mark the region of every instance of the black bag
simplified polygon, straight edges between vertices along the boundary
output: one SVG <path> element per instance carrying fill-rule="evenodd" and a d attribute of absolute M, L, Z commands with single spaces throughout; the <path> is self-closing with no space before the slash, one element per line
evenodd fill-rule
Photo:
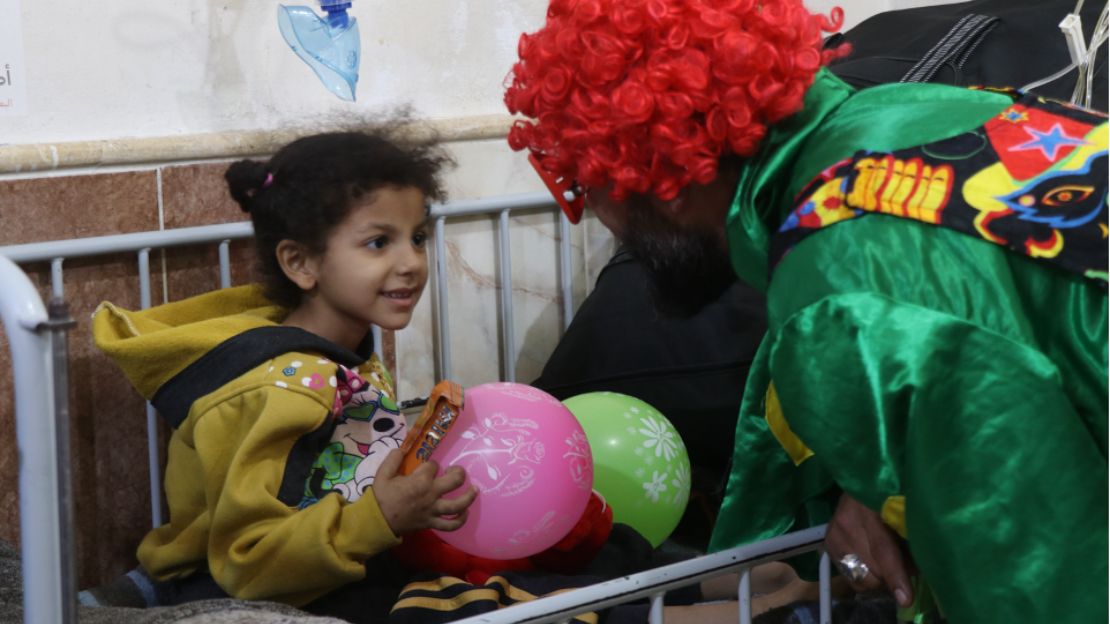
<path fill-rule="evenodd" d="M 884 12 L 868 18 L 847 32 L 831 36 L 826 42 L 826 48 L 846 42 L 852 45 L 851 54 L 830 64 L 829 69 L 848 83 L 860 88 L 891 82 L 935 82 L 960 86 L 1021 87 L 1056 73 L 1071 62 L 1067 43 L 1057 24 L 1077 6 L 1075 0 L 976 0 L 965 2 Z M 1103 45 L 1093 66 L 1094 78 L 1091 108 L 1107 111 L 1107 47 Z M 1061 78 L 1030 91 L 1062 101 L 1070 100 L 1078 72 L 1073 70 Z M 1080 13 L 1085 39 L 1088 45 L 1104 2 L 1093 0 L 1083 3 Z"/>

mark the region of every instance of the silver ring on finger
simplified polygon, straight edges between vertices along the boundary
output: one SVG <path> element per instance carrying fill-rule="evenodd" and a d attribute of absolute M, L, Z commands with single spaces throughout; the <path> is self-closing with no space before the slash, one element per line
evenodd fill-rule
<path fill-rule="evenodd" d="M 870 573 L 869 567 L 862 561 L 858 555 L 850 553 L 840 558 L 837 563 L 842 574 L 852 583 L 859 583 L 866 579 Z"/>

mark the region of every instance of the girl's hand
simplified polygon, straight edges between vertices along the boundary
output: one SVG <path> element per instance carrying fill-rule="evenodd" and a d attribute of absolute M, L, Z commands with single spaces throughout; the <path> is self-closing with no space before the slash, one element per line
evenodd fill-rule
<path fill-rule="evenodd" d="M 464 524 L 467 518 L 467 509 L 476 498 L 477 490 L 472 486 L 464 493 L 454 498 L 442 498 L 446 494 L 457 489 L 465 482 L 466 476 L 462 468 L 455 466 L 448 468 L 443 475 L 437 477 L 438 466 L 433 460 L 422 464 L 410 475 L 398 475 L 403 456 L 399 450 L 391 450 L 378 469 L 371 489 L 390 528 L 396 536 L 426 528 L 448 531 L 456 530 Z"/>

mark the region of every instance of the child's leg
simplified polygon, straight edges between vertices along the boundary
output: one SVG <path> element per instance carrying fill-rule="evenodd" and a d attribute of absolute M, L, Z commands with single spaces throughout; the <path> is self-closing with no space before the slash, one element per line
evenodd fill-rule
<path fill-rule="evenodd" d="M 667 624 L 717 624 L 734 623 L 738 621 L 739 614 L 738 609 L 738 603 L 734 601 L 717 602 L 685 606 L 676 606 L 664 607 L 664 619 Z M 753 617 L 756 611 L 753 604 Z"/>
<path fill-rule="evenodd" d="M 757 616 L 778 607 L 798 602 L 819 600 L 819 583 L 803 581 L 788 564 L 777 562 L 771 562 L 754 567 L 751 574 L 752 616 Z M 670 606 L 664 608 L 664 615 L 668 624 L 712 624 L 738 621 L 739 616 L 737 598 L 739 574 L 728 574 L 702 582 L 701 588 L 704 600 L 716 600 L 720 601 L 684 606 Z M 850 597 L 853 592 L 841 576 L 832 579 L 831 587 L 832 595 L 838 598 Z"/>
<path fill-rule="evenodd" d="M 790 566 L 781 562 L 770 562 L 756 566 L 752 569 L 751 578 L 751 591 L 753 595 L 761 595 L 770 594 L 800 580 L 798 576 Z M 736 598 L 739 582 L 739 574 L 730 573 L 704 581 L 701 586 L 702 595 L 704 600 L 727 600 Z"/>

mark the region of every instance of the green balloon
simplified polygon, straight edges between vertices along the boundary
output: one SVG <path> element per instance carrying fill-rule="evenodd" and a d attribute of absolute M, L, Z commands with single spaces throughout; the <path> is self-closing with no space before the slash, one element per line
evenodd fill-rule
<path fill-rule="evenodd" d="M 629 525 L 642 535 L 656 548 L 675 530 L 689 499 L 691 477 L 690 464 L 686 448 L 676 429 L 660 412 L 642 400 L 626 395 L 610 392 L 593 392 L 566 399 L 563 403 L 576 416 L 586 435 L 592 452 L 594 465 L 594 488 L 612 508 L 614 521 Z"/>

